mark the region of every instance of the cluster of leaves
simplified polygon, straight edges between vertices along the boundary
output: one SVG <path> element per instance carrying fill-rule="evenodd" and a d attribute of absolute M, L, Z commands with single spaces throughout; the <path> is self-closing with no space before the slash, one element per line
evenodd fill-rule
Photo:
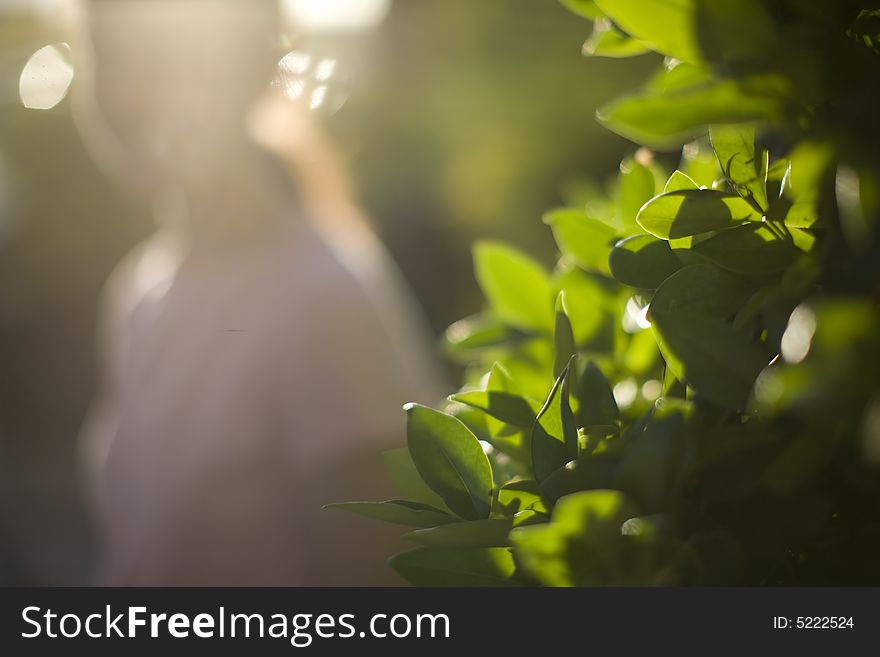
<path fill-rule="evenodd" d="M 451 354 L 468 365 L 465 384 L 443 410 L 407 405 L 408 448 L 387 454 L 389 469 L 405 500 L 339 504 L 350 511 L 417 528 L 405 536 L 423 547 L 392 557 L 391 566 L 415 585 L 784 584 L 879 584 L 880 514 L 880 308 L 880 238 L 880 146 L 872 116 L 880 89 L 879 12 L 867 2 L 836 0 L 563 0 L 564 5 L 595 22 L 584 52 L 594 56 L 630 56 L 653 51 L 665 56 L 660 70 L 642 89 L 601 109 L 598 117 L 610 128 L 652 149 L 673 149 L 674 157 L 641 149 L 623 162 L 607 193 L 544 215 L 562 254 L 553 273 L 504 243 L 480 243 L 474 249 L 475 271 L 489 307 L 449 328 L 447 340 Z"/>

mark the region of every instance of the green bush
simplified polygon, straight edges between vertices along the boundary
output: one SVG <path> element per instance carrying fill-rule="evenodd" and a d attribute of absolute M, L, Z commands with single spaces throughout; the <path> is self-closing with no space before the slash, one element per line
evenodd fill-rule
<path fill-rule="evenodd" d="M 474 247 L 475 273 L 488 302 L 486 311 L 449 327 L 449 354 L 468 365 L 465 384 L 442 411 L 407 405 L 408 448 L 386 454 L 390 472 L 404 500 L 333 505 L 415 529 L 405 536 L 420 547 L 390 559 L 391 566 L 414 585 L 487 585 L 880 584 L 880 342 L 877 301 L 880 297 L 880 136 L 875 113 L 880 105 L 880 10 L 868 0 L 563 0 L 563 4 L 594 23 L 584 53 L 618 58 L 653 51 L 665 56 L 661 68 L 642 88 L 599 109 L 598 120 L 644 147 L 624 160 L 607 194 L 544 215 L 562 254 L 552 273 L 511 246 L 486 242 Z"/>

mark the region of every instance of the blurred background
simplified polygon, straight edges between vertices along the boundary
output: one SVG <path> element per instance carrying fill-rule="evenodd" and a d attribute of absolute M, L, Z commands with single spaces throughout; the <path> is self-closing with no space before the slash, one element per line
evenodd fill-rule
<path fill-rule="evenodd" d="M 601 128 L 594 119 L 596 106 L 636 84 L 657 62 L 648 57 L 619 60 L 581 58 L 579 51 L 590 26 L 550 0 L 287 0 L 285 9 L 292 25 L 279 79 L 314 108 L 343 155 L 356 195 L 416 295 L 437 338 L 450 323 L 481 308 L 470 259 L 470 244 L 477 238 L 500 238 L 524 248 L 549 266 L 555 258 L 552 236 L 540 217 L 549 208 L 578 200 L 590 184 L 602 184 L 635 147 Z M 62 3 L 49 0 L 0 0 L 0 368 L 0 584 L 63 585 L 88 583 L 95 546 L 77 479 L 75 440 L 96 385 L 95 323 L 100 290 L 119 259 L 153 231 L 149 209 L 123 196 L 92 164 L 74 127 L 67 87 L 77 79 L 67 47 Z"/>

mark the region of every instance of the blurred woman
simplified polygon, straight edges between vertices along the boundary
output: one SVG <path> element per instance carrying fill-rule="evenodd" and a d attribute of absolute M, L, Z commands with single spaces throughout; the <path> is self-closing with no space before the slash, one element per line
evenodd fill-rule
<path fill-rule="evenodd" d="M 78 39 L 72 45 L 79 62 L 75 100 L 80 128 L 96 160 L 125 185 L 150 198 L 156 209 L 157 234 L 123 262 L 107 285 L 102 334 L 105 384 L 84 431 L 83 442 L 104 547 L 99 582 L 112 585 L 260 585 L 361 584 L 382 582 L 386 537 L 375 527 L 320 508 L 323 503 L 376 495 L 382 476 L 375 464 L 379 451 L 402 443 L 401 403 L 410 399 L 432 402 L 440 389 L 421 321 L 385 253 L 350 200 L 335 157 L 305 112 L 267 91 L 277 62 L 278 12 L 270 0 L 90 0 L 80 4 Z"/>

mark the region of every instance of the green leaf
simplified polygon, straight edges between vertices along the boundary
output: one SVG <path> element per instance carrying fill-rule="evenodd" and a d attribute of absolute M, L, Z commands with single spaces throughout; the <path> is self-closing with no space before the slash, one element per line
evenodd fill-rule
<path fill-rule="evenodd" d="M 571 368 L 567 366 L 557 379 L 532 428 L 531 439 L 533 472 L 537 481 L 541 481 L 554 471 L 560 468 L 569 460 L 577 456 L 577 431 L 569 399 L 569 379 L 571 375 Z"/>
<path fill-rule="evenodd" d="M 655 289 L 664 281 L 681 267 L 681 262 L 675 255 L 667 241 L 643 234 L 634 236 L 618 242 L 611 251 L 609 258 L 610 270 L 615 279 L 622 283 L 636 288 Z"/>
<path fill-rule="evenodd" d="M 597 110 L 597 118 L 611 130 L 635 142 L 657 148 L 670 148 L 678 146 L 702 132 L 707 125 L 718 123 L 738 123 L 754 121 L 777 121 L 785 116 L 791 91 L 788 84 L 782 77 L 762 76 L 732 80 L 711 80 L 692 85 L 662 90 L 649 87 L 615 100 Z"/>
<path fill-rule="evenodd" d="M 692 312 L 677 312 L 669 315 L 655 316 L 653 327 L 662 353 L 669 367 L 679 380 L 685 381 L 703 397 L 721 406 L 729 408 L 742 408 L 750 393 L 756 377 L 767 364 L 768 358 L 761 348 L 743 336 L 727 323 L 714 317 Z"/>
<path fill-rule="evenodd" d="M 618 462 L 618 458 L 615 454 L 605 452 L 599 455 L 589 454 L 570 462 L 547 477 L 540 485 L 542 497 L 552 503 L 567 495 L 581 491 L 611 488 L 614 487 Z"/>
<path fill-rule="evenodd" d="M 615 425 L 619 418 L 619 411 L 610 384 L 595 362 L 589 361 L 578 379 L 576 396 L 579 402 L 577 424 L 582 427 L 590 425 Z"/>
<path fill-rule="evenodd" d="M 693 246 L 694 251 L 708 258 L 721 267 L 737 273 L 753 276 L 764 276 L 781 272 L 790 266 L 799 257 L 812 249 L 815 238 L 810 234 L 795 228 L 789 230 L 763 223 L 751 223 L 723 231 Z"/>
<path fill-rule="evenodd" d="M 507 518 L 496 518 L 454 523 L 440 526 L 417 530 L 404 535 L 404 538 L 428 547 L 442 548 L 446 547 L 463 548 L 498 547 L 508 547 L 509 543 L 508 535 L 513 526 L 513 517 Z"/>
<path fill-rule="evenodd" d="M 710 140 L 725 176 L 741 189 L 744 196 L 750 197 L 765 211 L 769 207 L 766 186 L 768 166 L 767 151 L 756 153 L 755 130 L 752 126 L 713 126 L 710 130 Z"/>
<path fill-rule="evenodd" d="M 591 218 L 581 211 L 566 209 L 557 209 L 544 214 L 544 222 L 551 226 L 555 239 L 563 254 L 569 257 L 580 267 L 589 270 L 607 271 L 607 257 L 608 251 L 615 238 L 615 230 L 601 221 Z"/>
<path fill-rule="evenodd" d="M 635 511 L 619 491 L 609 490 L 594 490 L 567 495 L 557 503 L 550 523 L 512 529 L 510 536 L 520 561 L 527 572 L 544 584 L 551 586 L 575 586 L 613 583 L 618 577 L 617 569 L 626 569 L 627 564 L 620 559 L 617 549 L 622 540 L 621 527 L 626 520 L 635 515 Z"/>
<path fill-rule="evenodd" d="M 422 587 L 512 587 L 522 585 L 516 578 L 516 565 L 510 550 L 503 548 L 477 548 L 455 549 L 419 548 L 412 551 L 396 555 L 389 560 L 389 566 L 412 585 Z"/>
<path fill-rule="evenodd" d="M 567 314 L 571 323 L 576 344 L 581 347 L 600 350 L 612 347 L 615 322 L 614 291 L 609 289 L 607 279 L 602 279 L 578 269 L 574 269 L 561 275 L 558 281 L 558 288 L 565 293 Z"/>
<path fill-rule="evenodd" d="M 476 278 L 490 305 L 498 317 L 512 326 L 526 330 L 549 331 L 553 324 L 552 301 L 553 297 L 549 276 L 539 264 L 521 252 L 507 245 L 485 241 L 475 244 L 474 255 Z"/>
<path fill-rule="evenodd" d="M 548 510 L 543 500 L 538 483 L 533 480 L 516 480 L 502 486 L 498 494 L 498 504 L 502 512 L 506 515 L 513 515 L 528 510 L 533 510 L 546 514 Z"/>
<path fill-rule="evenodd" d="M 689 176 L 680 170 L 675 170 L 668 180 L 664 188 L 664 192 L 669 192 L 685 190 L 694 190 L 699 189 L 699 185 Z"/>
<path fill-rule="evenodd" d="M 702 58 L 696 34 L 696 0 L 596 0 L 597 6 L 627 33 L 645 42 L 654 50 L 687 62 L 700 62 Z"/>
<path fill-rule="evenodd" d="M 667 279 L 655 292 L 650 305 L 649 317 L 652 321 L 658 317 L 666 317 L 682 312 L 698 313 L 723 319 L 732 316 L 748 299 L 754 291 L 755 287 L 753 283 L 738 277 L 712 264 L 698 264 L 684 267 Z"/>
<path fill-rule="evenodd" d="M 606 19 L 597 19 L 594 24 L 593 32 L 584 45 L 582 51 L 585 56 L 597 56 L 615 58 L 622 58 L 634 56 L 649 52 L 650 48 L 644 43 L 629 37 L 614 27 L 613 23 Z"/>
<path fill-rule="evenodd" d="M 644 431 L 631 438 L 617 471 L 614 488 L 621 490 L 634 502 L 638 505 L 641 512 L 647 514 L 656 513 L 667 508 L 682 467 L 686 442 L 684 418 L 680 412 L 670 412 L 660 419 L 654 418 L 646 427 Z"/>
<path fill-rule="evenodd" d="M 577 352 L 572 326 L 568 317 L 565 302 L 565 292 L 561 291 L 557 297 L 555 310 L 556 314 L 556 318 L 554 336 L 555 358 L 554 365 L 554 376 L 559 377 L 572 358 Z"/>
<path fill-rule="evenodd" d="M 593 0 L 560 0 L 560 3 L 566 8 L 575 14 L 587 19 L 592 20 L 602 19 L 604 15 L 600 9 L 598 8 Z"/>
<path fill-rule="evenodd" d="M 464 519 L 479 519 L 488 517 L 491 506 L 493 482 L 490 464 L 478 440 L 462 422 L 451 416 L 411 402 L 404 407 L 407 413 L 407 437 L 409 450 L 415 465 L 424 482 L 441 497 L 452 511 Z"/>
<path fill-rule="evenodd" d="M 518 427 L 531 428 L 540 409 L 539 403 L 515 394 L 497 390 L 486 390 L 453 394 L 448 398 L 452 401 L 476 408 L 501 421 Z"/>
<path fill-rule="evenodd" d="M 408 449 L 406 447 L 383 452 L 382 457 L 387 470 L 394 486 L 399 494 L 409 500 L 413 500 L 440 509 L 446 513 L 447 508 L 442 498 L 426 485 L 413 462 Z"/>
<path fill-rule="evenodd" d="M 637 217 L 638 223 L 649 233 L 663 239 L 673 239 L 690 236 L 735 226 L 749 220 L 755 221 L 762 219 L 749 204 L 738 196 L 712 190 L 681 190 L 661 194 L 643 206 Z"/>
<path fill-rule="evenodd" d="M 618 190 L 617 194 L 619 221 L 622 231 L 628 235 L 638 231 L 636 218 L 642 206 L 654 197 L 656 190 L 656 181 L 653 172 L 647 167 L 631 158 L 627 158 L 620 164 L 620 173 L 618 177 Z M 608 250 L 606 249 L 605 253 L 606 263 Z"/>
<path fill-rule="evenodd" d="M 465 353 L 469 356 L 473 353 L 500 346 L 516 338 L 518 334 L 509 327 L 496 319 L 485 315 L 477 315 L 457 321 L 446 330 L 445 337 L 446 343 L 453 351 Z"/>
<path fill-rule="evenodd" d="M 329 504 L 324 507 L 330 509 L 340 509 L 370 518 L 396 524 L 418 527 L 433 527 L 444 524 L 457 522 L 456 518 L 432 506 L 418 502 L 401 500 L 392 500 L 383 502 L 353 502 Z"/>

